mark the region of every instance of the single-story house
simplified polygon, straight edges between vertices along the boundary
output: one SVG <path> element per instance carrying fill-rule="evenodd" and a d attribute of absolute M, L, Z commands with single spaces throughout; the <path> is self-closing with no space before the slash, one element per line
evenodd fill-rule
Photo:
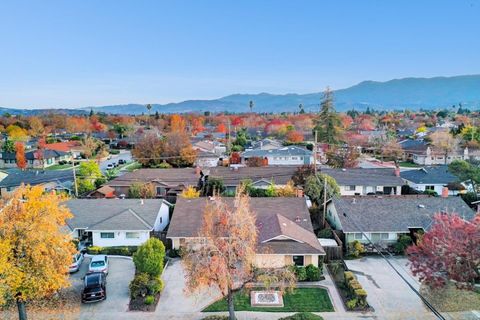
<path fill-rule="evenodd" d="M 202 167 L 200 168 L 214 167 L 218 166 L 219 162 L 221 158 L 216 154 L 211 152 L 197 151 L 197 156 L 195 162 L 195 166 Z"/>
<path fill-rule="evenodd" d="M 34 186 L 40 185 L 47 191 L 54 190 L 70 194 L 72 193 L 74 177 L 73 176 L 73 170 L 54 170 L 50 171 L 34 170 L 27 170 L 23 171 L 18 169 L 10 169 L 4 172 L 8 175 L 0 181 L 0 195 L 5 195 L 19 187 L 22 184 Z"/>
<path fill-rule="evenodd" d="M 439 149 L 432 146 L 428 144 L 423 140 L 406 140 L 398 142 L 404 151 L 404 159 L 412 161 L 417 164 L 426 166 L 433 165 L 442 165 L 449 164 L 455 160 L 469 160 L 469 153 L 468 148 L 461 148 L 457 146 L 451 151 L 446 154 L 445 155 L 445 151 Z"/>
<path fill-rule="evenodd" d="M 234 166 L 230 167 L 216 167 L 200 169 L 192 168 L 147 169 L 139 169 L 116 178 L 104 184 L 114 188 L 116 196 L 127 195 L 131 185 L 135 183 L 153 183 L 156 188 L 157 197 L 164 198 L 174 201 L 178 193 L 188 186 L 198 186 L 201 182 L 201 174 L 210 178 L 217 178 L 222 180 L 225 186 L 228 191 L 234 191 L 242 180 L 251 179 L 253 187 L 264 188 L 273 183 L 278 186 L 285 186 L 298 168 L 294 166 L 245 167 Z"/>
<path fill-rule="evenodd" d="M 270 150 L 279 149 L 283 147 L 282 143 L 281 141 L 267 138 L 265 138 L 260 140 L 251 142 L 251 149 Z"/>
<path fill-rule="evenodd" d="M 212 153 L 218 156 L 223 156 L 226 152 L 226 147 L 223 143 L 216 141 L 203 140 L 197 142 L 192 145 L 193 149 L 201 152 L 205 152 Z"/>
<path fill-rule="evenodd" d="M 59 142 L 45 145 L 45 149 L 63 152 L 68 153 L 74 157 L 75 158 L 79 158 L 84 151 L 84 148 L 79 141 L 67 141 L 65 142 Z"/>
<path fill-rule="evenodd" d="M 314 233 L 308 209 L 304 198 L 250 198 L 250 209 L 255 213 L 258 237 L 255 260 L 255 265 L 260 268 L 277 268 L 295 264 L 304 266 L 311 264 L 318 265 L 319 261 L 323 259 L 325 252 Z M 202 245 L 202 238 L 200 231 L 203 221 L 203 215 L 208 201 L 216 201 L 215 198 L 204 198 L 188 199 L 180 198 L 176 203 L 171 223 L 166 237 L 171 239 L 174 248 L 178 249 L 188 244 Z M 234 198 L 222 198 L 228 206 L 233 206 Z"/>
<path fill-rule="evenodd" d="M 295 165 L 299 166 L 304 165 L 313 164 L 313 152 L 304 148 L 299 147 L 295 146 L 287 146 L 276 149 L 259 149 L 247 150 L 242 153 L 241 156 L 242 163 L 248 163 L 248 159 L 253 158 L 253 157 L 258 158 L 265 159 L 267 165 Z"/>
<path fill-rule="evenodd" d="M 368 195 L 382 194 L 389 195 L 401 195 L 401 188 L 405 183 L 400 176 L 400 170 L 397 168 L 358 168 L 338 169 L 322 168 L 321 172 L 334 178 L 339 186 L 341 196 Z"/>
<path fill-rule="evenodd" d="M 468 220 L 474 217 L 474 211 L 459 197 L 431 197 L 423 195 L 410 195 L 408 196 L 388 196 L 366 197 L 342 197 L 333 199 L 327 206 L 327 219 L 332 228 L 342 231 L 345 237 L 345 244 L 357 240 L 362 243 L 369 243 L 366 236 L 373 242 L 382 246 L 395 243 L 400 235 L 404 234 L 411 235 L 419 230 L 429 231 L 434 214 L 439 213 L 451 214 L 455 213 Z"/>
<path fill-rule="evenodd" d="M 38 168 L 40 169 L 49 167 L 59 163 L 61 161 L 70 161 L 71 157 L 69 153 L 60 151 L 45 149 L 41 154 L 39 150 L 30 151 L 25 153 L 25 157 L 27 165 L 27 168 Z M 16 153 L 6 152 L 0 152 L 0 168 L 17 168 Z"/>
<path fill-rule="evenodd" d="M 156 199 L 75 199 L 64 202 L 70 210 L 74 217 L 67 221 L 67 225 L 73 237 L 82 240 L 88 240 L 95 246 L 107 247 L 114 246 L 136 246 L 140 245 L 149 239 L 152 232 L 159 232 L 164 230 L 169 223 L 169 209 L 171 205 L 164 200 Z"/>
<path fill-rule="evenodd" d="M 464 192 L 465 187 L 458 182 L 460 179 L 448 171 L 448 166 L 444 165 L 438 166 L 429 166 L 418 169 L 404 171 L 399 174 L 405 182 L 413 189 L 417 191 L 422 192 L 429 190 L 435 192 L 440 196 L 446 186 L 448 189 L 448 195 L 454 196 Z"/>
<path fill-rule="evenodd" d="M 94 191 L 89 194 L 88 197 L 93 198 L 114 198 L 116 197 L 115 193 L 115 189 L 107 185 L 105 185 Z"/>

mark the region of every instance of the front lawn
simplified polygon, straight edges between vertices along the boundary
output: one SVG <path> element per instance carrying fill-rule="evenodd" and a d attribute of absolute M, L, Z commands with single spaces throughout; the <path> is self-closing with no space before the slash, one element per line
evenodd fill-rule
<path fill-rule="evenodd" d="M 330 300 L 327 290 L 322 288 L 296 288 L 293 293 L 286 293 L 283 297 L 284 307 L 251 307 L 250 302 L 250 296 L 248 292 L 243 290 L 235 293 L 234 299 L 235 311 L 249 311 L 272 312 L 326 312 L 335 311 Z M 213 312 L 228 311 L 226 299 L 222 299 L 215 302 L 204 309 L 203 312 Z"/>
<path fill-rule="evenodd" d="M 420 166 L 412 162 L 406 161 L 402 161 L 398 163 L 399 167 L 404 167 L 415 168 L 419 168 Z"/>

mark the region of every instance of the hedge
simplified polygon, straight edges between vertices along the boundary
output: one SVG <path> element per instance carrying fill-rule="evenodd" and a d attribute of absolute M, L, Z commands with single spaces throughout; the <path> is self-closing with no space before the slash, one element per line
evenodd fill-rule
<path fill-rule="evenodd" d="M 108 255 L 109 255 L 132 256 L 137 250 L 138 246 L 122 246 L 106 247 L 92 246 L 87 248 L 87 253 L 93 255 L 103 254 Z"/>
<path fill-rule="evenodd" d="M 280 320 L 322 320 L 324 319 L 320 316 L 316 315 L 312 313 L 306 312 L 300 312 L 302 313 L 297 313 L 291 316 L 284 317 L 279 319 Z"/>
<path fill-rule="evenodd" d="M 297 278 L 297 281 L 301 282 L 306 281 L 318 281 L 321 279 L 322 273 L 322 269 L 313 265 L 314 264 L 309 264 L 309 265 L 305 267 L 299 266 L 292 266 L 294 272 Z"/>

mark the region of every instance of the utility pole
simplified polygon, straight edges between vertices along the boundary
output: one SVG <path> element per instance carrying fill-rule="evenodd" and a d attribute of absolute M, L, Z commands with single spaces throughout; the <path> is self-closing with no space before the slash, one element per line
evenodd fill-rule
<path fill-rule="evenodd" d="M 78 198 L 78 189 L 76 177 L 75 166 L 75 160 L 72 155 L 72 166 L 74 182 L 75 197 Z"/>
<path fill-rule="evenodd" d="M 314 159 L 313 158 L 314 164 L 314 173 L 316 176 L 317 172 L 317 130 L 315 130 L 314 139 L 313 151 Z"/>
<path fill-rule="evenodd" d="M 321 220 L 322 228 L 326 227 L 325 226 L 326 209 L 327 197 L 327 180 L 324 176 L 324 196 L 323 207 L 322 222 Z"/>
<path fill-rule="evenodd" d="M 228 149 L 230 153 L 231 150 L 231 131 L 230 118 L 228 118 Z"/>

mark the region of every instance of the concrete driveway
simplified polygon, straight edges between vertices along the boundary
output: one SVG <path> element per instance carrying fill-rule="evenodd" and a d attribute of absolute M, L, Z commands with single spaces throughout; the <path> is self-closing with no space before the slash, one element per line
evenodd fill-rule
<path fill-rule="evenodd" d="M 135 270 L 134 265 L 131 259 L 124 258 L 110 257 L 109 266 L 109 272 L 107 278 L 107 299 L 103 301 L 89 304 L 82 304 L 80 310 L 80 319 L 98 319 L 109 318 L 108 314 L 124 313 L 128 310 L 129 296 L 129 284 L 134 276 Z M 83 287 L 83 278 L 87 271 L 90 258 L 85 258 L 80 270 L 71 276 L 72 284 L 78 292 L 78 298 L 80 301 L 80 294 Z"/>
<path fill-rule="evenodd" d="M 375 309 L 374 315 L 381 319 L 400 319 L 404 320 L 415 319 L 437 319 L 424 305 L 420 299 L 388 264 L 385 260 L 380 257 L 368 257 L 363 259 L 345 261 L 349 269 L 354 272 L 361 284 L 367 292 L 369 304 Z M 415 278 L 410 274 L 406 259 L 402 258 L 388 258 L 398 271 L 418 290 L 419 284 Z"/>

